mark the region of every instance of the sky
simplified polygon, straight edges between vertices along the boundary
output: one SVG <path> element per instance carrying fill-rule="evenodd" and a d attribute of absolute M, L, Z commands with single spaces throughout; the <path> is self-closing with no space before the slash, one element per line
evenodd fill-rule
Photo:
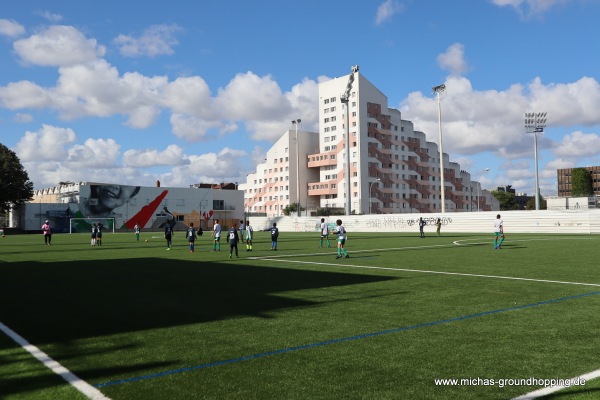
<path fill-rule="evenodd" d="M 534 194 L 534 137 L 524 129 L 525 112 L 547 112 L 547 126 L 537 138 L 540 189 L 543 196 L 557 196 L 556 169 L 600 165 L 600 86 L 598 80 L 600 60 L 600 34 L 597 27 L 600 0 L 319 0 L 239 0 L 221 1 L 187 0 L 130 2 L 126 1 L 24 0 L 6 2 L 0 11 L 0 142 L 16 152 L 37 190 L 69 180 L 154 186 L 158 179 L 162 186 L 187 187 L 192 183 L 244 182 L 275 141 L 300 118 L 303 130 L 318 131 L 318 82 L 349 74 L 353 65 L 360 65 L 360 73 L 388 97 L 388 106 L 397 109 L 433 142 L 438 143 L 438 107 L 431 87 L 445 83 L 447 90 L 441 97 L 443 150 L 487 190 L 510 184 L 519 193 Z"/>

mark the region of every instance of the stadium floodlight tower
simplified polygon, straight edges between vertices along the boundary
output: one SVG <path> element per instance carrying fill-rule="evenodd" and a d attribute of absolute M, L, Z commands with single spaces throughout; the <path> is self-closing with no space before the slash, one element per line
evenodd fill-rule
<path fill-rule="evenodd" d="M 441 205 L 441 212 L 445 214 L 445 191 L 443 157 L 442 131 L 441 113 L 440 96 L 441 93 L 446 91 L 445 83 L 432 88 L 434 94 L 435 93 L 437 98 L 438 114 L 439 138 L 440 177 L 440 183 Z"/>
<path fill-rule="evenodd" d="M 299 145 L 298 128 L 301 122 L 301 118 L 296 120 L 291 121 L 292 125 L 295 126 L 295 136 L 296 146 L 295 144 L 296 152 L 296 182 L 297 204 L 297 216 L 299 217 L 301 216 L 300 207 L 300 190 L 299 173 L 300 175 L 299 168 L 299 160 L 300 156 L 299 151 Z"/>
<path fill-rule="evenodd" d="M 477 210 L 479 213 L 480 209 L 480 196 L 481 180 L 484 174 L 488 172 L 489 172 L 490 169 L 489 168 L 485 168 L 481 173 L 479 178 L 478 187 L 477 206 Z"/>
<path fill-rule="evenodd" d="M 350 175 L 351 171 L 350 166 L 350 137 L 349 116 L 350 112 L 349 105 L 349 99 L 351 94 L 352 86 L 355 78 L 354 75 L 359 72 L 359 67 L 357 64 L 356 66 L 352 66 L 345 92 L 340 97 L 340 101 L 345 104 L 346 112 L 345 124 L 346 128 L 345 148 L 346 152 L 345 159 L 346 166 L 345 170 L 346 180 L 346 194 L 345 211 L 346 215 L 351 215 L 351 190 Z"/>
<path fill-rule="evenodd" d="M 539 193 L 538 161 L 537 136 L 538 133 L 543 133 L 543 130 L 546 125 L 546 121 L 547 112 L 541 112 L 539 113 L 525 113 L 525 127 L 527 133 L 533 133 L 534 137 L 534 151 L 535 173 L 535 206 L 536 210 L 540 210 Z"/>

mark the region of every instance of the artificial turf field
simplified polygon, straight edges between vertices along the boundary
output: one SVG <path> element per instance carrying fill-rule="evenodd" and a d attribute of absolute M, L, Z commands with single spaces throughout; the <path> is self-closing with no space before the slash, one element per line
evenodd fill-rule
<path fill-rule="evenodd" d="M 191 254 L 182 233 L 176 233 L 174 249 L 167 251 L 160 233 L 143 233 L 139 243 L 132 234 L 105 234 L 103 247 L 90 247 L 88 234 L 53 234 L 52 246 L 44 246 L 42 235 L 17 235 L 0 238 L 0 323 L 80 378 L 85 393 L 113 399 L 508 399 L 539 389 L 541 385 L 511 385 L 509 380 L 573 378 L 600 369 L 600 237 L 593 235 L 508 235 L 502 250 L 494 250 L 491 235 L 445 233 L 440 237 L 418 238 L 418 234 L 352 233 L 346 245 L 351 258 L 335 259 L 335 241 L 332 236 L 331 248 L 319 248 L 319 233 L 281 233 L 277 252 L 271 252 L 269 233 L 257 231 L 252 253 L 240 244 L 240 258 L 228 259 L 228 245 L 223 241 L 220 253 L 210 253 L 211 235 L 201 237 Z M 58 376 L 5 334 L 0 331 L 0 399 L 83 399 L 87 396 Z M 543 397 L 549 399 L 600 399 L 600 378 Z M 470 379 L 471 385 L 436 385 L 436 379 Z"/>

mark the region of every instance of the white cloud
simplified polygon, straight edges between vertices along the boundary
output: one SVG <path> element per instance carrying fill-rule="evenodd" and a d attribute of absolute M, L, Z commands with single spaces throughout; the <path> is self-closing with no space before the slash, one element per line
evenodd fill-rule
<path fill-rule="evenodd" d="M 47 20 L 51 22 L 58 22 L 62 20 L 63 18 L 63 16 L 59 14 L 51 13 L 50 11 L 44 10 L 45 11 L 40 11 L 39 14 L 41 16 Z"/>
<path fill-rule="evenodd" d="M 593 133 L 587 134 L 580 131 L 576 131 L 563 137 L 561 141 L 554 150 L 554 153 L 561 158 L 577 158 L 594 156 L 600 153 L 600 135 Z"/>
<path fill-rule="evenodd" d="M 83 145 L 75 145 L 68 150 L 68 157 L 66 161 L 73 168 L 109 168 L 116 167 L 116 162 L 120 154 L 120 146 L 114 139 L 87 139 Z"/>
<path fill-rule="evenodd" d="M 46 66 L 65 66 L 79 64 L 93 61 L 105 55 L 105 47 L 97 44 L 96 39 L 86 39 L 82 33 L 70 26 L 66 26 L 54 25 L 39 33 L 17 41 L 13 44 L 15 52 L 24 62 L 35 65 Z"/>
<path fill-rule="evenodd" d="M 220 89 L 216 101 L 217 109 L 223 116 L 233 120 L 241 119 L 248 120 L 267 120 L 274 119 L 283 113 L 287 114 L 291 108 L 288 102 L 286 102 L 283 94 L 278 84 L 270 76 L 260 77 L 250 71 L 244 74 L 237 74 L 224 89 Z"/>
<path fill-rule="evenodd" d="M 211 122 L 207 122 L 200 118 L 185 114 L 173 113 L 170 118 L 170 122 L 172 126 L 172 130 L 175 135 L 180 138 L 190 142 L 197 142 L 202 140 L 206 137 L 209 130 L 214 128 L 217 129 L 222 125 L 219 121 Z"/>
<path fill-rule="evenodd" d="M 218 153 L 208 153 L 200 155 L 189 155 L 190 164 L 187 165 L 174 167 L 172 171 L 161 176 L 161 181 L 170 186 L 186 186 L 193 182 L 215 182 L 234 181 L 240 177 L 240 171 L 244 171 L 247 168 L 246 163 L 248 157 L 246 151 L 237 150 L 226 147 Z"/>
<path fill-rule="evenodd" d="M 461 75 L 467 72 L 469 68 L 467 63 L 464 57 L 464 46 L 459 43 L 455 43 L 447 48 L 446 52 L 438 55 L 437 60 L 438 64 L 442 70 L 448 71 L 453 75 Z"/>
<path fill-rule="evenodd" d="M 39 108 L 50 107 L 52 103 L 49 95 L 45 89 L 30 81 L 22 81 L 18 82 L 10 83 L 8 85 L 0 88 L 0 103 L 2 106 L 12 110 L 31 108 Z"/>
<path fill-rule="evenodd" d="M 375 25 L 380 25 L 389 20 L 396 14 L 404 10 L 404 5 L 400 3 L 396 0 L 385 0 L 377 9 L 375 20 Z"/>
<path fill-rule="evenodd" d="M 555 6 L 571 2 L 574 0 L 490 0 L 492 4 L 502 7 L 506 6 L 513 7 L 520 16 L 534 16 L 543 14 Z"/>
<path fill-rule="evenodd" d="M 558 169 L 571 168 L 577 167 L 576 166 L 576 162 L 573 160 L 565 160 L 561 158 L 559 158 L 551 161 L 546 164 L 546 168 L 547 168 L 554 171 Z"/>
<path fill-rule="evenodd" d="M 29 123 L 33 121 L 33 117 L 31 114 L 23 113 L 16 113 L 13 119 L 15 122 L 20 123 Z"/>
<path fill-rule="evenodd" d="M 65 146 L 75 142 L 76 138 L 75 132 L 71 129 L 67 128 L 63 128 L 47 125 L 43 125 L 41 129 L 36 132 L 26 132 L 22 139 L 16 144 L 15 151 L 23 162 L 57 161 L 65 159 L 67 155 L 67 151 L 65 150 Z"/>
<path fill-rule="evenodd" d="M 177 24 L 167 25 L 162 25 L 154 25 L 149 28 L 138 38 L 127 35 L 120 35 L 112 41 L 119 47 L 120 54 L 129 57 L 135 57 L 146 56 L 153 57 L 161 55 L 170 55 L 174 53 L 173 46 L 178 44 L 175 34 L 183 30 Z"/>
<path fill-rule="evenodd" d="M 22 36 L 25 32 L 24 26 L 13 20 L 4 19 L 0 19 L 0 35 L 11 37 Z"/>
<path fill-rule="evenodd" d="M 206 82 L 200 77 L 180 77 L 166 85 L 164 92 L 163 104 L 176 113 L 184 113 L 189 115 L 193 115 L 208 119 L 214 118 L 215 111 L 212 103 L 211 92 Z"/>
<path fill-rule="evenodd" d="M 184 153 L 182 148 L 176 145 L 170 145 L 163 151 L 159 151 L 154 149 L 134 150 L 127 150 L 123 155 L 123 164 L 126 166 L 139 168 L 140 167 L 166 166 L 179 165 L 186 165 L 191 163 Z"/>

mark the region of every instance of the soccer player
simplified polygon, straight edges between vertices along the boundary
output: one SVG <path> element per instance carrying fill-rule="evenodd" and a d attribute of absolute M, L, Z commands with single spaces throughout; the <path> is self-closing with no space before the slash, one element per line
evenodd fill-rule
<path fill-rule="evenodd" d="M 501 246 L 504 240 L 503 224 L 503 220 L 501 218 L 500 214 L 498 214 L 494 223 L 494 230 L 495 236 L 494 245 L 495 249 L 501 249 Z"/>
<path fill-rule="evenodd" d="M 425 224 L 426 226 L 426 221 L 421 217 L 420 216 L 419 222 L 420 236 L 421 238 L 425 238 L 424 230 Z"/>
<path fill-rule="evenodd" d="M 172 240 L 172 236 L 173 234 L 171 225 L 170 225 L 168 221 L 165 225 L 165 229 L 164 238 L 166 239 L 167 245 L 167 249 L 165 250 L 171 250 Z"/>
<path fill-rule="evenodd" d="M 45 244 L 46 245 L 51 245 L 51 231 L 52 233 L 51 227 L 48 220 L 46 220 L 44 224 L 43 224 L 41 228 L 43 233 Z"/>
<path fill-rule="evenodd" d="M 245 225 L 243 220 L 240 220 L 239 231 L 239 237 L 240 237 L 242 241 L 244 241 L 245 235 Z"/>
<path fill-rule="evenodd" d="M 247 251 L 252 251 L 253 230 L 251 226 L 249 221 L 247 219 L 245 227 L 245 231 L 246 247 Z"/>
<path fill-rule="evenodd" d="M 103 226 L 102 223 L 98 223 L 96 231 L 96 244 L 99 246 L 103 245 L 102 244 L 102 230 Z"/>
<path fill-rule="evenodd" d="M 186 235 L 188 239 L 190 252 L 194 252 L 195 250 L 194 246 L 195 244 L 196 234 L 196 230 L 193 223 L 189 223 L 191 224 L 187 230 L 187 234 Z"/>
<path fill-rule="evenodd" d="M 234 223 L 227 234 L 227 239 L 226 239 L 230 246 L 229 258 L 232 258 L 233 251 L 235 248 L 235 253 L 236 257 L 240 257 L 238 255 L 238 246 L 237 246 L 239 239 L 238 232 Z"/>
<path fill-rule="evenodd" d="M 136 223 L 136 224 L 134 228 L 137 242 L 138 240 L 139 242 L 140 234 L 140 228 L 139 223 Z"/>
<path fill-rule="evenodd" d="M 97 230 L 96 222 L 95 224 L 94 222 L 91 228 L 91 246 L 96 246 Z"/>
<path fill-rule="evenodd" d="M 342 258 L 342 252 L 345 258 L 349 258 L 349 256 L 345 248 L 344 247 L 346 240 L 346 231 L 342 224 L 342 220 L 340 219 L 339 218 L 336 222 L 337 226 L 335 232 L 338 236 L 337 254 L 336 259 Z"/>
<path fill-rule="evenodd" d="M 222 230 L 218 219 L 214 219 L 214 225 L 212 234 L 213 240 L 213 245 L 212 252 L 220 251 L 220 244 L 221 230 Z"/>
<path fill-rule="evenodd" d="M 320 248 L 322 248 L 324 239 L 326 240 L 327 246 L 328 248 L 332 247 L 330 245 L 330 241 L 328 237 L 329 233 L 329 231 L 327 223 L 325 223 L 325 219 L 321 217 L 321 223 L 320 227 L 321 231 Z"/>
<path fill-rule="evenodd" d="M 273 223 L 271 230 L 270 229 L 272 243 L 271 247 L 271 251 L 277 251 L 277 243 L 279 232 L 278 228 L 276 223 Z"/>

